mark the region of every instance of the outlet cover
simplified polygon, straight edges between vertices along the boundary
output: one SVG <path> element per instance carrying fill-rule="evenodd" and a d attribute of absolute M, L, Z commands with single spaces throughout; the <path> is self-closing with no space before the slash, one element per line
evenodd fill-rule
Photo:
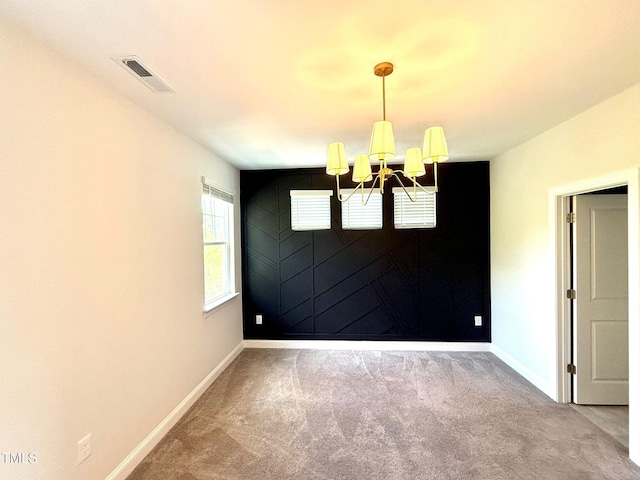
<path fill-rule="evenodd" d="M 78 464 L 83 462 L 87 458 L 91 455 L 91 434 L 89 434 L 78 442 Z"/>
<path fill-rule="evenodd" d="M 263 321 L 263 315 L 261 314 L 256 314 L 255 320 L 257 325 L 262 325 Z"/>

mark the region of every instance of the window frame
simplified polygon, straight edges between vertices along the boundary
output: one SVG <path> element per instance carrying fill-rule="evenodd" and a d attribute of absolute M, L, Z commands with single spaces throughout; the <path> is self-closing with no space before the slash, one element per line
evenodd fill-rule
<path fill-rule="evenodd" d="M 219 188 L 206 178 L 202 177 L 203 190 L 201 196 L 202 243 L 203 277 L 203 309 L 205 313 L 209 312 L 237 296 L 235 284 L 235 251 L 234 247 L 235 207 L 235 198 L 233 194 Z M 205 248 L 213 245 L 222 245 L 226 247 L 223 251 L 223 291 L 207 298 L 207 269 Z M 207 220 L 211 220 L 212 225 L 209 233 L 215 234 L 216 229 L 215 220 L 221 218 L 224 226 L 221 238 L 207 239 Z M 205 202 L 211 202 L 208 212 Z M 224 215 L 219 215 L 220 211 L 216 212 L 219 207 Z"/>

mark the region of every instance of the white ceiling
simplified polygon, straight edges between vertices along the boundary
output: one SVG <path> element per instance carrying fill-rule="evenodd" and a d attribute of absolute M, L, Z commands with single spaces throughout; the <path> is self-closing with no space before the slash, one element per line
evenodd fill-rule
<path fill-rule="evenodd" d="M 54 48 L 70 55 L 130 99 L 227 160 L 244 169 L 322 166 L 329 141 L 343 140 L 350 158 L 367 150 L 372 123 L 382 117 L 381 80 L 373 74 L 373 65 L 383 61 L 393 62 L 396 70 L 387 80 L 387 118 L 393 122 L 399 158 L 408 146 L 421 146 L 424 129 L 437 123 L 445 127 L 452 161 L 488 160 L 640 81 L 640 0 L 373 0 L 367 1 L 307 0 L 1 0 L 0 14 L 46 40 Z M 111 59 L 135 54 L 176 91 L 172 94 L 154 94 Z"/>

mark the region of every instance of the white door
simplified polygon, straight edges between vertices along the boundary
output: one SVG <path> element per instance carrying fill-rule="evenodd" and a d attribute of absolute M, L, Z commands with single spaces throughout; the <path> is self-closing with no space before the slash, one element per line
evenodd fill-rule
<path fill-rule="evenodd" d="M 576 367 L 576 373 L 573 377 L 573 402 L 579 404 L 608 405 L 628 405 L 628 342 L 627 199 L 627 195 L 581 195 L 574 197 L 574 210 L 576 217 L 573 227 L 574 289 L 576 293 L 576 299 L 573 304 L 573 363 Z"/>

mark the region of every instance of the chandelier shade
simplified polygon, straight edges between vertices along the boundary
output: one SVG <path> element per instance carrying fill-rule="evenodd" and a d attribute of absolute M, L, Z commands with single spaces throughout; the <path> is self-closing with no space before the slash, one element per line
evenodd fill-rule
<path fill-rule="evenodd" d="M 387 160 L 392 159 L 395 155 L 395 148 L 392 125 L 391 121 L 382 120 L 374 123 L 372 131 L 369 153 L 370 159 Z"/>
<path fill-rule="evenodd" d="M 358 183 L 367 182 L 372 180 L 373 178 L 371 166 L 368 156 L 364 154 L 360 154 L 355 157 L 354 167 L 352 177 L 353 182 Z"/>
<path fill-rule="evenodd" d="M 449 157 L 448 150 L 443 128 L 439 126 L 426 128 L 424 139 L 423 148 L 423 158 L 426 163 L 430 163 L 442 161 L 446 161 Z"/>
<path fill-rule="evenodd" d="M 420 148 L 414 147 L 415 148 L 410 148 L 406 151 L 404 167 L 403 168 L 403 172 L 405 176 L 413 178 L 422 176 L 426 173 L 425 166 Z"/>
<path fill-rule="evenodd" d="M 349 168 L 345 151 L 344 144 L 341 142 L 334 142 L 329 144 L 328 151 L 328 156 L 327 160 L 326 173 L 330 175 L 341 175 L 348 172 Z"/>

